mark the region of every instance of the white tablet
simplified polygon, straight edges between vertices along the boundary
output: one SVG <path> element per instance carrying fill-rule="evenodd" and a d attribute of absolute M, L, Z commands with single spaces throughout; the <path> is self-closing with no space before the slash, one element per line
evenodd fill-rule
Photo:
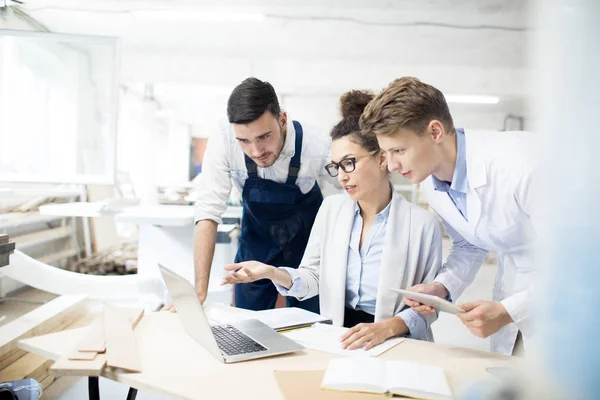
<path fill-rule="evenodd" d="M 464 310 L 456 305 L 441 298 L 436 296 L 427 294 L 414 292 L 402 289 L 390 288 L 393 291 L 398 293 L 407 298 L 435 308 L 436 310 L 453 314 L 456 314 L 460 312 L 464 312 Z"/>

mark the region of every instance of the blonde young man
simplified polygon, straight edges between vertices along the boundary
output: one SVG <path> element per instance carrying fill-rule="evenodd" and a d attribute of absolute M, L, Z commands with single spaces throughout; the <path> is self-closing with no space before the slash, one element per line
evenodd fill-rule
<path fill-rule="evenodd" d="M 531 149 L 533 134 L 523 132 L 474 133 L 455 127 L 443 94 L 437 89 L 414 78 L 404 77 L 394 81 L 367 106 L 361 118 L 363 134 L 376 135 L 381 148 L 387 153 L 389 171 L 396 171 L 411 182 L 420 184 L 429 204 L 440 216 L 452 240 L 452 248 L 449 256 L 433 283 L 414 286 L 412 290 L 436 295 L 443 298 L 457 299 L 474 278 L 489 251 L 498 251 L 498 268 L 492 301 L 477 301 L 459 305 L 467 311 L 457 315 L 473 334 L 480 337 L 492 336 L 491 350 L 511 355 L 522 334 L 527 335 L 530 316 L 527 306 L 533 269 L 532 251 L 532 176 L 534 168 Z M 404 299 L 415 310 L 425 314 L 434 311 L 429 307 Z"/>

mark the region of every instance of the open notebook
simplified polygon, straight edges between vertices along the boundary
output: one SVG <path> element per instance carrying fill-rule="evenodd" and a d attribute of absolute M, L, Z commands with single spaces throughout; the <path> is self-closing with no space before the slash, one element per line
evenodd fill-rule
<path fill-rule="evenodd" d="M 325 389 L 356 392 L 392 394 L 420 399 L 439 400 L 449 400 L 453 398 L 444 371 L 438 367 L 402 361 L 386 361 L 375 358 L 341 358 L 331 360 L 322 381 L 321 388 Z"/>

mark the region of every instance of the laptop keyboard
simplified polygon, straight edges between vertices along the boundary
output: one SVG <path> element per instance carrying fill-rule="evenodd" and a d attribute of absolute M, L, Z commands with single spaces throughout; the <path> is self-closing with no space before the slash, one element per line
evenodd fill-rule
<path fill-rule="evenodd" d="M 220 349 L 224 353 L 228 355 L 236 355 L 257 352 L 267 350 L 267 349 L 231 325 L 220 325 L 211 327 L 215 338 Z"/>

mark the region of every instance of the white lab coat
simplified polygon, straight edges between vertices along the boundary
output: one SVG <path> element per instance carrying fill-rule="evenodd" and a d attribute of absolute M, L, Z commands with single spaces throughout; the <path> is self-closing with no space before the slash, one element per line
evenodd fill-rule
<path fill-rule="evenodd" d="M 435 217 L 423 209 L 409 202 L 397 193 L 393 193 L 382 258 L 376 303 L 375 322 L 380 321 L 394 316 L 407 307 L 399 294 L 388 289 L 393 288 L 407 289 L 415 284 L 432 282 L 439 271 L 442 259 L 441 246 L 441 229 Z M 326 197 L 317 215 L 304 256 L 297 271 L 307 286 L 308 291 L 300 300 L 320 295 L 320 313 L 333 319 L 333 325 L 343 326 L 345 307 L 345 294 L 348 250 L 355 211 L 355 203 L 346 193 Z M 437 317 L 436 313 L 426 317 L 427 331 L 425 340 L 434 341 L 430 327 Z"/>
<path fill-rule="evenodd" d="M 461 215 L 447 193 L 434 190 L 432 178 L 427 178 L 422 184 L 422 188 L 430 205 L 441 217 L 453 242 L 451 253 L 436 280 L 444 284 L 449 291 L 453 299 L 457 299 L 466 287 L 472 282 L 488 251 L 498 251 L 498 268 L 493 293 L 493 300 L 502 302 L 515 323 L 508 324 L 491 338 L 491 350 L 505 354 L 511 354 L 518 330 L 522 332 L 525 338 L 530 334 L 530 313 L 528 309 L 528 298 L 534 267 L 532 254 L 533 246 L 533 200 L 532 177 L 537 158 L 533 146 L 536 135 L 526 132 L 469 133 L 465 131 L 467 173 L 469 188 L 467 195 L 467 221 Z"/>

